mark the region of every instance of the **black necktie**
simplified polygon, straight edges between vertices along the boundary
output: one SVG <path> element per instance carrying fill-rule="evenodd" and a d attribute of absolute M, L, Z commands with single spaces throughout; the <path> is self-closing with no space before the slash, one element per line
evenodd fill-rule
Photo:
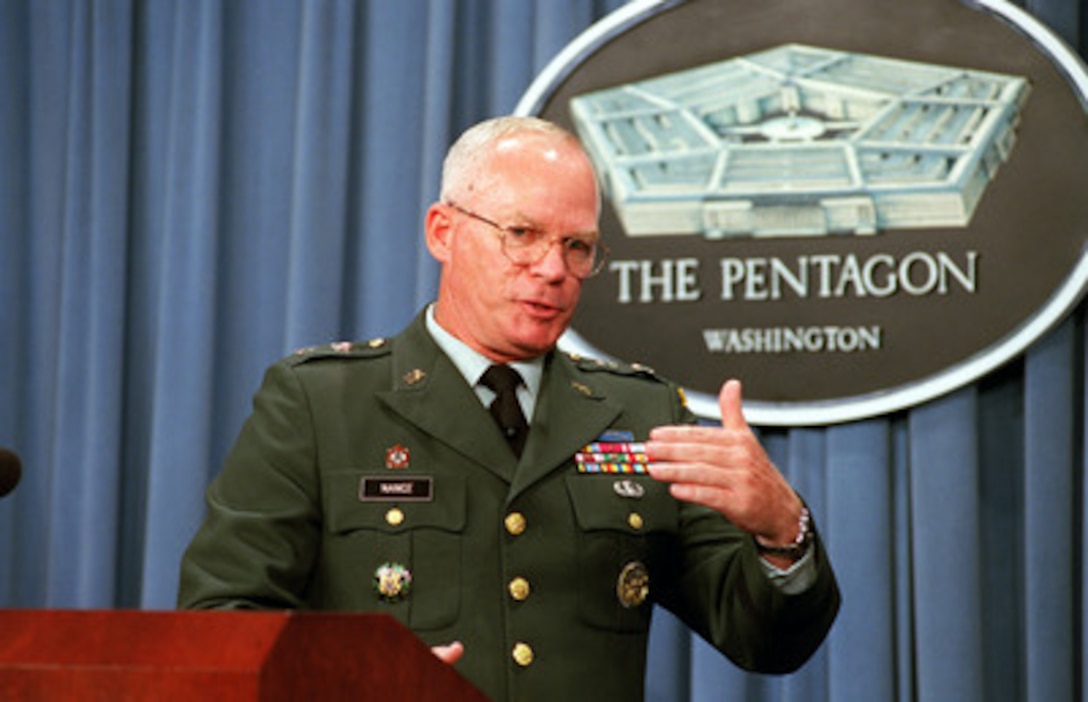
<path fill-rule="evenodd" d="M 523 380 L 517 371 L 507 365 L 491 365 L 481 378 L 480 383 L 495 392 L 496 396 L 489 407 L 489 411 L 499 426 L 515 454 L 520 458 L 527 436 L 528 426 L 517 398 L 516 389 Z"/>

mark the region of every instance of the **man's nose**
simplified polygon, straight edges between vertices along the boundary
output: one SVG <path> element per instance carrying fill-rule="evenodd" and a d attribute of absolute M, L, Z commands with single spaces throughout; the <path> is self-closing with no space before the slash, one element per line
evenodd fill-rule
<path fill-rule="evenodd" d="M 551 241 L 544 255 L 535 263 L 531 267 L 532 272 L 550 281 L 560 281 L 570 274 L 565 258 L 565 252 L 562 240 L 556 239 Z"/>

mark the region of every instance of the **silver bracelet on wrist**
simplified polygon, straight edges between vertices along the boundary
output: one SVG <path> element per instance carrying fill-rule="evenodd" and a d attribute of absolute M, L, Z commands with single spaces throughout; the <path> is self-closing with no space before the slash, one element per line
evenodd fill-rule
<path fill-rule="evenodd" d="M 755 541 L 758 552 L 765 555 L 769 555 L 786 557 L 796 560 L 800 558 L 806 553 L 813 538 L 811 527 L 811 516 L 808 508 L 803 506 L 799 518 L 797 535 L 792 543 L 785 546 L 764 546 L 757 538 Z"/>

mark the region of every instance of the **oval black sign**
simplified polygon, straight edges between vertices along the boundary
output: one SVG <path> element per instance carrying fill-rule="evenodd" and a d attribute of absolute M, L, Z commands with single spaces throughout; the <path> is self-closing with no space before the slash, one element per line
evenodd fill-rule
<path fill-rule="evenodd" d="M 1075 306 L 1086 284 L 1085 235 L 1088 228 L 1088 137 L 1084 98 L 1088 79 L 1082 63 L 1047 28 L 1004 1 L 969 6 L 952 0 L 882 3 L 867 0 L 694 0 L 686 3 L 646 2 L 624 7 L 576 39 L 535 81 L 516 110 L 560 122 L 578 133 L 598 168 L 606 200 L 600 226 L 612 254 L 605 271 L 585 284 L 580 310 L 560 346 L 588 355 L 636 360 L 683 384 L 698 415 L 717 417 L 716 390 L 727 376 L 744 380 L 748 421 L 768 425 L 816 425 L 859 419 L 913 406 L 974 381 L 1024 350 Z"/>

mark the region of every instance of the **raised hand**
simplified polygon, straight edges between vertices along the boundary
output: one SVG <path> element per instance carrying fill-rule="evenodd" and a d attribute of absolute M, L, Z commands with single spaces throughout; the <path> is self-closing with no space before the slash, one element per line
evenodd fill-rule
<path fill-rule="evenodd" d="M 718 511 L 741 529 L 752 534 L 765 545 L 776 546 L 790 544 L 797 535 L 802 502 L 784 477 L 772 463 L 743 416 L 741 383 L 734 379 L 723 383 L 719 396 L 722 423 L 720 427 L 687 425 L 658 427 L 651 431 L 647 449 L 651 462 L 650 473 L 655 479 L 670 483 L 670 493 L 678 499 L 702 504 Z"/>

